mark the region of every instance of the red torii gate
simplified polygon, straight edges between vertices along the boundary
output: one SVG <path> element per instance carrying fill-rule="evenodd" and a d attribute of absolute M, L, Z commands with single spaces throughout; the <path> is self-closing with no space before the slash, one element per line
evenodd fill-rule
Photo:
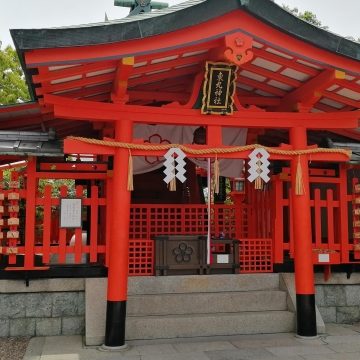
<path fill-rule="evenodd" d="M 303 150 L 307 148 L 307 129 L 339 129 L 343 130 L 357 128 L 359 102 L 356 94 L 360 94 L 358 50 L 354 44 L 299 21 L 270 1 L 225 1 L 209 0 L 187 5 L 178 11 L 152 17 L 148 15 L 134 24 L 127 20 L 120 24 L 106 23 L 99 32 L 97 27 L 42 30 L 14 30 L 13 34 L 34 93 L 45 109 L 54 109 L 54 117 L 114 124 L 114 141 L 133 144 L 132 128 L 134 123 L 185 125 L 207 126 L 207 148 L 222 147 L 221 127 L 239 127 L 259 129 L 270 128 L 288 129 L 290 133 L 290 145 L 284 149 Z M 111 230 L 107 318 L 105 345 L 115 347 L 124 345 L 127 290 L 127 254 L 130 196 L 127 187 L 128 154 L 128 148 L 109 148 L 66 139 L 64 151 L 114 155 L 114 165 L 112 210 L 118 217 L 109 223 Z M 295 262 L 298 324 L 297 331 L 299 335 L 312 336 L 316 335 L 313 271 L 311 247 L 308 165 L 309 155 L 301 155 L 300 160 L 290 156 L 271 154 L 271 159 L 291 160 L 295 246 Z M 239 92 L 235 100 L 237 110 L 230 116 L 202 115 L 199 110 L 193 109 L 201 84 L 204 61 L 223 61 L 241 65 L 238 76 Z M 313 161 L 343 161 L 347 159 L 345 154 L 320 153 L 310 155 Z M 299 165 L 303 175 L 304 194 L 295 194 L 296 173 Z M 132 150 L 134 156 L 162 155 L 162 151 Z M 224 158 L 239 158 L 248 156 L 246 152 L 217 155 Z M 146 104 L 150 106 L 125 105 L 129 100 Z M 161 107 L 152 106 L 153 99 L 158 103 L 171 102 Z M 340 92 L 328 90 L 332 86 L 340 86 Z M 195 76 L 192 94 L 187 93 Z M 325 113 L 308 113 L 314 109 Z M 88 100 L 72 100 L 72 96 Z M 168 91 L 169 86 L 175 87 L 176 91 Z M 108 129 L 103 128 L 102 137 Z M 241 104 L 251 106 L 246 109 Z"/>
<path fill-rule="evenodd" d="M 331 114 L 258 112 L 236 111 L 232 116 L 202 115 L 199 110 L 163 108 L 145 108 L 129 105 L 92 103 L 87 101 L 66 99 L 51 95 L 45 95 L 45 102 L 54 106 L 54 114 L 60 117 L 74 119 L 87 119 L 113 121 L 115 129 L 115 142 L 133 144 L 132 129 L 134 123 L 163 123 L 177 125 L 182 124 L 207 126 L 208 131 L 207 146 L 186 145 L 190 148 L 198 149 L 200 148 L 223 147 L 221 140 L 221 126 L 264 127 L 276 127 L 290 129 L 290 145 L 279 148 L 285 150 L 307 150 L 307 129 L 329 129 L 338 127 L 338 116 Z M 127 188 L 127 178 L 129 151 L 126 146 L 115 148 L 86 143 L 75 139 L 65 139 L 64 149 L 65 153 L 88 153 L 114 156 L 114 173 L 112 183 L 113 195 L 111 212 L 117 215 L 116 220 L 112 217 L 110 238 L 105 346 L 121 346 L 125 344 L 125 326 L 128 276 L 127 270 L 130 209 L 130 193 Z M 317 332 L 316 327 L 314 278 L 313 269 L 308 166 L 309 155 L 296 156 L 276 154 L 271 154 L 270 160 L 291 160 L 294 235 L 295 247 L 295 268 L 297 315 L 297 333 L 302 336 L 315 336 Z M 348 155 L 337 153 L 311 153 L 311 161 L 334 161 L 339 162 L 348 160 Z M 342 114 L 341 127 L 350 129 L 356 127 L 359 115 L 353 112 Z M 165 151 L 147 150 L 131 150 L 133 156 L 163 155 Z M 296 194 L 296 175 L 300 163 L 303 180 L 303 194 Z M 216 156 L 226 158 L 246 158 L 251 151 L 245 151 L 229 154 L 217 154 Z M 203 157 L 215 157 L 214 153 Z"/>

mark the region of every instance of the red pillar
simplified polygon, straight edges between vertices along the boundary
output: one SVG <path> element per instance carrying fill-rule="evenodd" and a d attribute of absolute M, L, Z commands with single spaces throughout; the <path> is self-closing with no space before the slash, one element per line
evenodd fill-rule
<path fill-rule="evenodd" d="M 29 269 L 34 267 L 34 255 L 35 233 L 35 224 L 36 206 L 35 206 L 37 190 L 37 183 L 35 175 L 36 171 L 36 157 L 29 157 L 27 167 L 26 197 L 26 206 L 25 213 L 26 217 L 25 232 L 26 237 L 25 246 L 25 254 L 24 267 Z"/>
<path fill-rule="evenodd" d="M 306 156 L 301 156 L 300 161 L 303 183 L 303 194 L 299 195 L 295 193 L 296 185 L 296 176 L 298 168 L 299 157 L 294 157 L 291 162 L 291 190 L 293 209 L 294 248 L 295 257 L 295 281 L 296 293 L 297 315 L 297 334 L 301 336 L 309 337 L 317 335 L 316 324 L 315 301 L 314 275 L 312 255 L 311 213 L 310 206 L 310 199 L 309 176 L 308 161 Z M 306 128 L 299 127 L 290 129 L 290 142 L 294 150 L 307 149 L 307 137 Z"/>
<path fill-rule="evenodd" d="M 125 329 L 126 309 L 128 278 L 129 229 L 130 211 L 131 193 L 127 190 L 128 168 L 128 163 L 129 153 L 127 149 L 116 149 L 114 157 L 112 189 L 112 208 L 111 227 L 109 253 L 108 280 L 105 345 L 106 347 L 115 348 L 125 346 Z M 121 142 L 132 142 L 132 122 L 122 120 L 115 122 L 115 140 Z"/>

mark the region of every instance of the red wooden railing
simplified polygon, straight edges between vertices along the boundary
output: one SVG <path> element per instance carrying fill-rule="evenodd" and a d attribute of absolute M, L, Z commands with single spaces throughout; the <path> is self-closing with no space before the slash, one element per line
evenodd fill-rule
<path fill-rule="evenodd" d="M 315 264 L 332 264 L 349 263 L 353 261 L 350 258 L 350 253 L 353 249 L 352 239 L 349 235 L 349 226 L 348 221 L 349 217 L 348 208 L 348 204 L 353 200 L 353 195 L 348 193 L 346 168 L 341 166 L 338 175 L 335 170 L 313 169 L 310 170 L 310 200 L 312 224 L 313 259 Z M 274 263 L 283 263 L 285 253 L 289 254 L 292 259 L 294 255 L 294 239 L 292 231 L 291 215 L 292 209 L 292 198 L 290 188 L 290 175 L 284 175 L 274 177 L 273 181 L 275 196 L 274 241 Z"/>
<path fill-rule="evenodd" d="M 69 229 L 51 226 L 54 219 L 57 226 L 60 202 L 60 198 L 56 197 L 52 197 L 52 186 L 48 185 L 44 187 L 44 196 L 36 198 L 36 205 L 39 211 L 43 210 L 43 222 L 42 237 L 37 236 L 36 251 L 42 255 L 44 264 L 67 264 L 72 263 L 76 264 L 83 263 L 94 263 L 99 262 L 99 254 L 105 254 L 105 240 L 103 235 L 99 230 L 98 214 L 102 207 L 106 206 L 106 199 L 99 197 L 98 186 L 91 186 L 90 197 L 82 186 L 76 186 L 75 191 L 75 196 L 82 199 L 82 205 L 83 213 L 90 211 L 90 238 L 79 228 L 73 230 Z M 60 187 L 60 196 L 67 199 L 69 189 L 65 186 Z"/>
<path fill-rule="evenodd" d="M 46 269 L 53 265 L 98 263 L 106 265 L 108 243 L 109 239 L 108 222 L 106 218 L 106 207 L 110 200 L 106 190 L 106 168 L 98 166 L 98 173 L 94 172 L 94 165 L 77 163 L 74 172 L 70 171 L 71 163 L 69 164 L 40 164 L 38 171 L 33 167 L 32 179 L 83 179 L 91 182 L 93 186 L 85 187 L 79 185 L 72 189 L 71 195 L 69 187 L 60 186 L 60 194 L 55 195 L 53 185 L 47 184 L 41 192 L 36 187 L 26 188 L 29 176 L 22 179 L 20 188 L 19 171 L 12 171 L 12 178 L 6 189 L 0 186 L 0 236 L 2 236 L 0 247 L 0 259 L 8 264 L 8 270 L 35 270 Z M 271 204 L 269 191 L 258 191 L 248 186 L 246 201 L 230 205 L 215 204 L 211 206 L 210 227 L 212 237 L 222 236 L 239 240 L 240 258 L 240 272 L 267 272 L 272 270 Z M 166 205 L 142 204 L 131 206 L 129 250 L 129 274 L 134 276 L 139 275 L 154 275 L 154 250 L 153 239 L 156 235 L 189 234 L 208 234 L 208 209 L 205 204 Z M 83 228 L 69 229 L 59 227 L 59 218 L 61 198 L 75 197 L 82 199 L 82 213 L 86 215 L 90 229 L 85 233 Z M 33 214 L 34 227 L 25 226 L 25 214 Z"/>

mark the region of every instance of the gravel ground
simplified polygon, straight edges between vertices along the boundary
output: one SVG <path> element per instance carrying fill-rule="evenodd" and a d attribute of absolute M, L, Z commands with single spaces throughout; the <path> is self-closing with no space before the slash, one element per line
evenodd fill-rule
<path fill-rule="evenodd" d="M 28 344 L 31 338 L 27 337 L 19 337 L 13 338 L 15 337 L 11 338 L 0 338 L 0 360 L 22 360 L 26 350 Z"/>

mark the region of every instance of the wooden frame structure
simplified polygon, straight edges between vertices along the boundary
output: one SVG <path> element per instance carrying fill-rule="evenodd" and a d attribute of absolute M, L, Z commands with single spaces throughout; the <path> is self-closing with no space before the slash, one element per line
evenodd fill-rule
<path fill-rule="evenodd" d="M 108 283 L 105 345 L 112 348 L 124 346 L 127 290 L 129 246 L 130 193 L 127 188 L 127 176 L 129 169 L 129 150 L 125 147 L 110 146 L 115 142 L 135 145 L 142 141 L 133 137 L 134 124 L 169 124 L 175 126 L 205 126 L 207 131 L 206 145 L 186 144 L 189 149 L 226 149 L 222 137 L 222 127 L 249 128 L 248 145 L 267 128 L 288 132 L 287 144 L 276 143 L 275 147 L 288 153 L 271 154 L 270 161 L 282 161 L 290 164 L 292 205 L 292 223 L 297 302 L 297 334 L 307 337 L 316 336 L 316 329 L 309 177 L 309 162 L 339 163 L 349 161 L 344 153 L 320 152 L 295 156 L 290 153 L 316 149 L 316 144 L 308 144 L 308 130 L 329 131 L 340 139 L 359 141 L 358 127 L 360 102 L 360 70 L 359 45 L 301 21 L 268 0 L 234 1 L 196 0 L 163 12 L 138 15 L 135 19 L 86 27 L 32 30 L 11 30 L 35 103 L 12 108 L 0 109 L 0 127 L 26 130 L 51 127 L 56 128 L 61 137 L 80 135 L 102 139 L 104 144 L 89 144 L 77 139 L 65 139 L 64 152 L 68 154 L 95 154 L 104 158 L 113 157 L 113 176 L 107 179 L 109 192 L 107 197 L 108 265 Z M 238 66 L 234 103 L 236 108 L 233 114 L 228 116 L 201 114 L 197 101 L 201 93 L 206 61 L 223 62 Z M 225 154 L 215 151 L 202 156 L 206 158 L 212 157 L 242 159 L 249 155 L 249 149 Z M 164 156 L 164 150 L 143 148 L 131 150 L 132 156 Z M 30 205 L 26 210 L 26 234 L 34 227 L 34 211 Z M 303 192 L 296 193 L 298 171 L 302 172 Z M 29 176 L 28 185 L 35 187 L 35 177 Z M 25 251 L 34 251 L 30 240 L 25 246 Z M 29 162 L 29 171 L 35 172 L 34 163 Z M 31 194 L 27 201 L 34 203 L 35 195 Z M 11 125 L 5 122 L 12 117 Z M 25 266 L 34 265 L 25 261 Z"/>

